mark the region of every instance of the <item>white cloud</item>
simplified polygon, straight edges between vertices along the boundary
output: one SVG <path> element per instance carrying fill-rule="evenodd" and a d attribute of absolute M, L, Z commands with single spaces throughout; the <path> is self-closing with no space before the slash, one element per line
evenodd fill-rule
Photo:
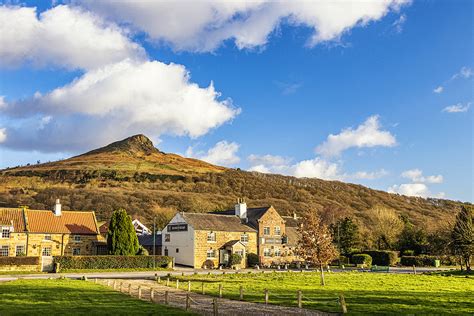
<path fill-rule="evenodd" d="M 403 173 L 400 175 L 404 178 L 410 179 L 411 181 L 419 183 L 442 183 L 444 179 L 442 175 L 433 175 L 425 177 L 423 174 L 422 170 L 418 169 L 412 169 L 401 172 Z"/>
<path fill-rule="evenodd" d="M 359 180 L 373 180 L 381 178 L 388 175 L 390 173 L 384 169 L 379 169 L 381 170 L 371 172 L 363 171 L 359 171 L 355 173 L 348 176 L 348 178 Z"/>
<path fill-rule="evenodd" d="M 301 161 L 290 167 L 290 174 L 299 177 L 318 178 L 328 180 L 342 180 L 344 177 L 341 172 L 339 164 L 327 161 L 318 157 L 314 158 L 315 159 Z"/>
<path fill-rule="evenodd" d="M 1 143 L 5 142 L 7 138 L 6 129 L 7 128 L 0 128 L 0 143 Z"/>
<path fill-rule="evenodd" d="M 409 4 L 411 0 L 369 0 L 352 2 L 324 0 L 316 1 L 272 1 L 268 0 L 250 1 L 197 1 L 193 2 L 175 1 L 146 1 L 138 2 L 130 0 L 124 1 L 104 0 L 100 1 L 86 0 L 76 2 L 94 11 L 118 22 L 126 22 L 147 33 L 152 40 L 168 43 L 176 50 L 207 51 L 212 51 L 216 49 L 228 40 L 232 40 L 239 49 L 253 48 L 265 45 L 273 31 L 283 24 L 308 27 L 313 31 L 308 41 L 308 45 L 313 46 L 322 42 L 337 40 L 345 33 L 349 32 L 352 28 L 365 26 L 371 22 L 379 20 L 392 11 L 398 12 L 401 6 Z"/>
<path fill-rule="evenodd" d="M 359 148 L 380 146 L 391 147 L 396 145 L 396 139 L 390 132 L 382 130 L 379 121 L 378 116 L 371 116 L 362 124 L 355 129 L 349 128 L 343 130 L 337 135 L 330 134 L 325 142 L 316 148 L 316 152 L 326 157 L 338 156 L 344 151 L 350 148 L 355 147 Z"/>
<path fill-rule="evenodd" d="M 295 93 L 302 85 L 302 83 L 292 83 L 288 82 L 274 81 L 274 84 L 280 89 L 282 94 L 285 95 L 290 95 Z"/>
<path fill-rule="evenodd" d="M 455 74 L 451 77 L 451 81 L 452 80 L 460 78 L 466 79 L 470 78 L 473 74 L 473 72 L 471 68 L 464 66 L 460 69 L 460 71 Z"/>
<path fill-rule="evenodd" d="M 453 113 L 460 113 L 467 112 L 469 109 L 471 105 L 471 102 L 468 103 L 464 105 L 462 103 L 458 103 L 458 104 L 445 107 L 442 111 L 442 112 Z"/>
<path fill-rule="evenodd" d="M 282 166 L 288 164 L 291 159 L 282 157 L 283 156 L 272 155 L 266 154 L 268 155 L 258 155 L 252 154 L 247 157 L 252 166 L 253 165 L 268 165 L 274 167 Z"/>
<path fill-rule="evenodd" d="M 195 153 L 192 147 L 189 147 L 186 152 L 186 156 L 196 158 L 216 165 L 227 166 L 232 166 L 240 162 L 240 159 L 237 155 L 240 145 L 234 142 L 221 141 L 216 143 L 214 147 L 210 148 L 207 152 L 199 152 Z"/>
<path fill-rule="evenodd" d="M 141 62 L 125 60 L 86 73 L 69 84 L 42 95 L 8 104 L 2 111 L 14 119 L 18 126 L 7 126 L 9 137 L 5 145 L 17 149 L 35 149 L 45 151 L 72 150 L 72 151 L 93 148 L 108 142 L 139 133 L 145 133 L 153 137 L 163 134 L 196 137 L 206 134 L 209 130 L 217 127 L 233 118 L 239 113 L 239 109 L 233 108 L 230 100 L 219 100 L 220 96 L 211 83 L 207 88 L 202 88 L 191 82 L 189 74 L 183 65 L 167 64 L 156 61 Z M 44 122 L 46 116 L 52 117 Z"/>
<path fill-rule="evenodd" d="M 38 66 L 54 65 L 72 69 L 91 69 L 106 64 L 120 61 L 126 58 L 132 58 L 141 59 L 145 58 L 145 51 L 137 44 L 132 42 L 121 28 L 112 23 L 107 23 L 93 13 L 85 11 L 79 8 L 60 5 L 41 13 L 38 18 L 34 7 L 0 6 L 0 67 L 13 67 L 28 63 Z"/>
<path fill-rule="evenodd" d="M 397 33 L 401 33 L 403 31 L 403 27 L 407 19 L 406 15 L 404 14 L 402 14 L 392 25 Z"/>
<path fill-rule="evenodd" d="M 388 190 L 389 193 L 396 193 L 408 196 L 412 196 L 427 197 L 431 194 L 428 188 L 425 184 L 421 183 L 407 183 L 409 184 L 392 185 Z"/>
<path fill-rule="evenodd" d="M 444 88 L 443 86 L 439 86 L 433 90 L 433 92 L 439 94 L 443 92 Z"/>
<path fill-rule="evenodd" d="M 271 170 L 269 168 L 262 164 L 258 165 L 256 165 L 249 168 L 248 170 L 251 171 L 263 173 L 271 173 Z"/>

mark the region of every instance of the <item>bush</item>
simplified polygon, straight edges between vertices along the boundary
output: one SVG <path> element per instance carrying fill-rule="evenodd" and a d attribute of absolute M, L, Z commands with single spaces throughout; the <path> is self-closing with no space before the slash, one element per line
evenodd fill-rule
<path fill-rule="evenodd" d="M 414 256 L 415 254 L 414 250 L 404 250 L 402 253 L 403 256 Z"/>
<path fill-rule="evenodd" d="M 230 258 L 229 259 L 229 265 L 232 266 L 240 264 L 242 261 L 242 256 L 241 256 L 238 254 L 231 254 Z"/>
<path fill-rule="evenodd" d="M 339 257 L 331 262 L 331 265 L 345 265 L 349 264 L 349 258 L 345 256 L 339 256 Z"/>
<path fill-rule="evenodd" d="M 39 257 L 27 256 L 29 257 L 24 256 L 18 257 L 2 257 L 4 256 L 0 257 L 0 266 L 4 266 L 25 265 L 39 265 L 40 261 L 39 262 L 40 258 Z"/>
<path fill-rule="evenodd" d="M 214 261 L 207 259 L 209 260 L 204 261 L 203 265 L 202 263 L 202 268 L 207 269 L 213 269 L 215 266 Z"/>
<path fill-rule="evenodd" d="M 398 260 L 398 253 L 394 251 L 364 251 L 363 254 L 367 254 L 371 256 L 373 261 L 372 263 L 375 265 L 386 266 L 393 266 L 397 264 Z"/>
<path fill-rule="evenodd" d="M 259 263 L 259 259 L 257 254 L 253 253 L 248 253 L 247 256 L 247 264 L 249 267 L 253 267 Z"/>
<path fill-rule="evenodd" d="M 140 245 L 138 250 L 137 255 L 143 255 L 148 256 L 149 254 L 148 250 L 144 248 L 144 247 Z"/>
<path fill-rule="evenodd" d="M 172 261 L 172 258 L 167 256 L 118 256 L 107 255 L 103 256 L 54 256 L 54 263 L 59 265 L 61 269 L 112 269 L 131 268 L 129 269 L 138 268 L 153 268 L 153 261 L 155 261 L 155 267 L 162 268 L 168 268 Z"/>
<path fill-rule="evenodd" d="M 367 266 L 371 266 L 372 264 L 372 258 L 370 255 L 366 254 L 356 254 L 352 256 L 352 263 L 357 264 L 363 264 Z"/>

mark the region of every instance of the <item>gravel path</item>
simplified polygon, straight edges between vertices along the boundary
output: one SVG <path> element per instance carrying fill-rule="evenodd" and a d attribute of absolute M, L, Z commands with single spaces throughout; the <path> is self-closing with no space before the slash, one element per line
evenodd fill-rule
<path fill-rule="evenodd" d="M 161 304 L 165 304 L 165 292 L 168 291 L 168 305 L 186 310 L 187 295 L 189 295 L 189 302 L 190 306 L 189 310 L 197 313 L 201 315 L 214 315 L 214 308 L 213 301 L 217 300 L 218 315 L 246 315 L 254 315 L 336 315 L 328 313 L 313 310 L 301 309 L 294 307 L 285 307 L 277 305 L 256 303 L 219 298 L 206 295 L 199 294 L 161 285 L 156 282 L 151 280 L 109 279 L 101 279 L 93 280 L 89 279 L 90 281 L 109 286 L 119 291 L 138 297 L 140 292 L 140 299 L 151 301 L 151 291 L 153 288 L 153 302 Z"/>

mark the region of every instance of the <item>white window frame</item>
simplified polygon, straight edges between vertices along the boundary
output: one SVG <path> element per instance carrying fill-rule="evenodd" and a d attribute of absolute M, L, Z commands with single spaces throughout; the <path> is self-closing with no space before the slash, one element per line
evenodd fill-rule
<path fill-rule="evenodd" d="M 209 259 L 214 259 L 216 258 L 215 251 L 216 250 L 210 249 L 208 250 L 207 250 L 206 254 L 206 258 Z"/>
<path fill-rule="evenodd" d="M 166 242 L 170 242 L 171 240 L 171 234 L 165 234 L 165 238 L 164 241 Z"/>
<path fill-rule="evenodd" d="M 249 239 L 249 235 L 246 233 L 242 234 L 241 233 L 240 241 L 243 243 L 248 243 Z"/>
<path fill-rule="evenodd" d="M 0 246 L 0 257 L 5 256 L 9 256 L 9 245 L 4 245 Z"/>
<path fill-rule="evenodd" d="M 73 235 L 73 241 L 76 242 L 81 242 L 82 240 L 81 239 L 81 235 Z"/>
<path fill-rule="evenodd" d="M 263 233 L 265 236 L 269 236 L 271 231 L 269 226 L 265 226 L 264 228 L 263 226 Z"/>
<path fill-rule="evenodd" d="M 274 256 L 279 257 L 281 256 L 281 249 L 279 248 L 275 248 L 274 251 Z"/>
<path fill-rule="evenodd" d="M 270 257 L 271 255 L 271 249 L 269 248 L 264 248 L 263 253 L 264 257 Z"/>
<path fill-rule="evenodd" d="M 274 233 L 275 235 L 280 236 L 281 234 L 281 227 L 279 226 L 275 226 L 274 229 Z"/>
<path fill-rule="evenodd" d="M 212 232 L 208 232 L 207 235 L 207 242 L 210 243 L 215 243 L 216 241 L 216 233 L 211 231 Z"/>
<path fill-rule="evenodd" d="M 1 239 L 9 239 L 11 235 L 11 231 L 12 231 L 11 227 L 6 226 L 2 226 L 4 227 L 1 227 L 1 231 L 0 236 Z"/>
<path fill-rule="evenodd" d="M 15 256 L 19 256 L 17 255 L 19 254 L 19 248 L 23 248 L 21 252 L 20 253 L 24 254 L 25 256 L 26 254 L 26 246 L 24 245 L 16 245 L 15 250 Z"/>
<path fill-rule="evenodd" d="M 48 247 L 43 247 L 41 251 L 41 256 L 50 256 L 52 255 L 52 247 L 50 246 L 46 246 Z M 44 254 L 46 249 L 49 249 L 49 255 L 47 253 L 46 255 Z"/>
<path fill-rule="evenodd" d="M 74 247 L 72 250 L 72 255 L 75 256 L 80 256 L 81 254 L 81 248 L 77 247 Z"/>

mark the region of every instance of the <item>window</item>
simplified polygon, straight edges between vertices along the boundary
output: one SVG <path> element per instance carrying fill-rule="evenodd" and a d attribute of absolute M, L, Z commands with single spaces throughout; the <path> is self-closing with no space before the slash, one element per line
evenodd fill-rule
<path fill-rule="evenodd" d="M 274 251 L 274 255 L 279 257 L 280 255 L 281 257 L 281 250 L 278 248 L 277 247 Z"/>
<path fill-rule="evenodd" d="M 10 228 L 8 227 L 3 227 L 1 233 L 1 238 L 10 238 Z"/>
<path fill-rule="evenodd" d="M 271 250 L 267 248 L 264 248 L 264 256 L 266 257 L 270 257 L 271 253 Z"/>
<path fill-rule="evenodd" d="M 18 245 L 17 244 L 16 249 L 15 255 L 18 256 L 25 256 L 26 254 L 25 250 L 25 246 L 23 245 Z"/>
<path fill-rule="evenodd" d="M 215 251 L 211 249 L 209 250 L 207 250 L 207 259 L 211 259 L 215 258 Z"/>
<path fill-rule="evenodd" d="M 264 235 L 270 235 L 270 227 L 264 227 L 263 232 Z"/>
<path fill-rule="evenodd" d="M 165 242 L 170 242 L 170 234 L 165 234 Z"/>
<path fill-rule="evenodd" d="M 246 234 L 242 234 L 240 240 L 242 243 L 247 243 L 249 238 L 250 237 Z"/>
<path fill-rule="evenodd" d="M 42 256 L 51 256 L 51 247 L 44 247 L 42 250 Z"/>
<path fill-rule="evenodd" d="M 176 248 L 176 253 L 179 253 L 179 248 Z"/>
<path fill-rule="evenodd" d="M 234 254 L 237 254 L 241 256 L 242 259 L 244 256 L 244 251 L 242 250 L 238 250 L 234 252 L 236 253 Z"/>
<path fill-rule="evenodd" d="M 79 235 L 74 235 L 73 238 L 74 242 L 81 242 L 81 236 Z"/>
<path fill-rule="evenodd" d="M 73 248 L 73 255 L 80 255 L 81 251 L 81 249 L 79 248 Z"/>
<path fill-rule="evenodd" d="M 164 251 L 164 255 L 167 256 L 168 256 L 169 253 L 167 248 L 165 248 Z"/>
<path fill-rule="evenodd" d="M 216 242 L 216 233 L 214 232 L 208 232 L 207 237 L 207 242 Z"/>
<path fill-rule="evenodd" d="M 52 239 L 51 235 L 49 234 L 45 234 L 44 239 L 44 240 L 51 241 Z"/>
<path fill-rule="evenodd" d="M 280 226 L 275 226 L 274 229 L 274 233 L 275 235 L 279 235 L 281 234 L 281 230 Z"/>
<path fill-rule="evenodd" d="M 0 249 L 0 256 L 9 256 L 9 246 L 1 246 Z"/>

